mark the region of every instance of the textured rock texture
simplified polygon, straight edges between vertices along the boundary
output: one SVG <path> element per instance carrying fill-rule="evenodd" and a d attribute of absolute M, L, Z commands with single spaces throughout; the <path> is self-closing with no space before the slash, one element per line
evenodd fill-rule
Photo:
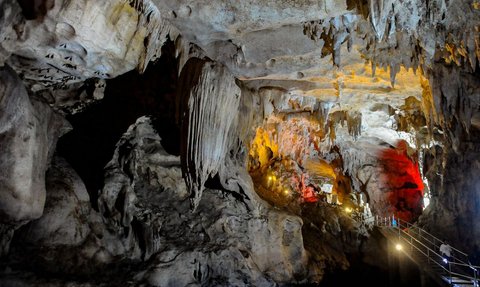
<path fill-rule="evenodd" d="M 240 96 L 240 91 L 232 75 L 222 66 L 207 62 L 201 69 L 197 84 L 192 87 L 188 100 L 188 115 L 183 120 L 183 130 L 187 143 L 183 143 L 181 152 L 184 156 L 184 172 L 188 188 L 191 192 L 192 205 L 195 209 L 200 201 L 205 183 L 209 177 L 215 176 L 225 161 L 235 139 L 234 130 L 234 124 L 237 118 Z"/>
<path fill-rule="evenodd" d="M 11 244 L 11 249 L 2 267 L 5 268 L 5 263 L 9 262 L 8 266 L 2 274 L 1 286 L 10 286 L 18 284 L 22 286 L 34 284 L 36 280 L 47 286 L 54 286 L 59 283 L 51 277 L 62 276 L 76 276 L 77 280 L 83 276 L 92 276 L 98 272 L 105 272 L 104 265 L 112 262 L 111 250 L 114 250 L 120 244 L 115 242 L 115 237 L 110 237 L 100 216 L 91 206 L 88 194 L 84 185 L 80 178 L 65 160 L 55 155 L 46 174 L 46 185 L 47 195 L 42 216 L 38 219 L 32 221 L 15 231 L 15 239 Z M 81 286 L 81 283 L 75 283 Z"/>
<path fill-rule="evenodd" d="M 240 285 L 244 284 L 263 285 L 273 285 L 277 282 L 287 282 L 295 276 L 305 276 L 306 255 L 304 250 L 301 230 L 302 222 L 300 218 L 268 209 L 262 210 L 261 216 L 250 213 L 247 204 L 237 200 L 231 192 L 218 190 L 206 189 L 195 212 L 190 212 L 189 194 L 182 177 L 179 157 L 166 154 L 160 143 L 160 139 L 151 126 L 148 118 L 140 118 L 134 126 L 133 124 L 119 142 L 113 158 L 106 168 L 105 186 L 99 200 L 99 206 L 109 229 L 115 233 L 121 241 L 127 257 L 151 261 L 148 270 L 139 275 L 154 286 L 217 285 Z"/>
<path fill-rule="evenodd" d="M 46 184 L 47 194 L 44 211 L 40 218 L 29 223 L 23 228 L 21 234 L 24 234 L 24 241 L 28 244 L 35 244 L 41 246 L 47 247 L 66 245 L 77 245 L 83 242 L 90 231 L 88 224 L 88 218 L 91 211 L 89 196 L 83 183 L 79 177 L 63 158 L 55 158 L 52 163 L 46 175 Z"/>
<path fill-rule="evenodd" d="M 14 71 L 9 66 L 4 66 L 0 71 L 0 148 L 2 152 L 0 156 L 0 168 L 2 172 L 0 176 L 0 183 L 2 187 L 0 191 L 0 224 L 11 226 L 2 228 L 7 234 L 11 232 L 13 228 L 25 223 L 42 215 L 46 196 L 45 185 L 45 173 L 50 158 L 54 151 L 56 140 L 65 130 L 67 126 L 62 117 L 58 115 L 45 104 L 36 100 L 31 101 L 23 84 Z M 2 251 L 8 249 L 2 243 Z"/>
<path fill-rule="evenodd" d="M 0 47 L 0 65 L 6 62 L 16 70 L 31 90 L 41 95 L 48 103 L 58 107 L 86 104 L 87 100 L 94 101 L 103 97 L 104 79 L 109 79 L 135 69 L 143 72 L 150 61 L 161 56 L 161 48 L 168 36 L 174 40 L 178 35 L 172 27 L 162 19 L 158 10 L 150 1 L 76 1 L 58 1 L 1 1 L 2 14 L 0 18 L 3 24 L 0 33 L 2 40 Z M 75 111 L 79 107 L 69 109 Z M 87 91 L 81 95 L 82 90 Z"/>
<path fill-rule="evenodd" d="M 110 78 L 136 68 L 143 71 L 150 60 L 159 56 L 156 49 L 160 48 L 169 31 L 163 31 L 164 27 L 158 11 L 149 1 L 111 1 L 103 3 L 92 1 L 73 2 L 60 0 L 52 3 L 41 22 L 23 19 L 17 23 L 13 22 L 10 24 L 17 29 L 16 41 L 16 46 L 14 50 L 3 48 L 10 52 L 14 52 L 17 57 L 11 59 L 12 63 L 17 63 L 17 67 L 22 70 L 25 77 L 38 83 L 49 84 L 66 84 L 94 77 L 101 78 Z M 18 9 L 16 1 L 10 1 L 10 7 L 6 4 L 6 11 Z M 15 25 L 21 25 L 21 29 Z M 46 69 L 41 71 L 35 69 Z"/>
<path fill-rule="evenodd" d="M 422 195 L 431 195 L 431 202 L 418 221 L 425 228 L 467 250 L 478 250 L 480 230 L 476 223 L 479 208 L 477 179 L 479 115 L 480 3 L 466 0 L 274 1 L 111 0 L 0 1 L 0 219 L 0 255 L 6 255 L 3 285 L 36 285 L 35 277 L 68 276 L 64 281 L 42 278 L 44 286 L 94 284 L 135 285 L 175 286 L 192 285 L 246 285 L 263 286 L 321 281 L 328 269 L 348 268 L 356 258 L 365 263 L 376 257 L 369 224 L 364 217 L 402 212 L 403 219 L 416 220 L 422 211 Z M 177 68 L 165 68 L 179 76 L 172 88 L 170 102 L 159 105 L 170 113 L 169 121 L 157 126 L 174 125 L 179 129 L 179 157 L 167 154 L 149 119 L 143 116 L 123 135 L 113 152 L 113 158 L 106 167 L 103 185 L 79 177 L 66 162 L 56 156 L 44 179 L 57 139 L 66 125 L 54 110 L 70 115 L 103 98 L 106 80 L 136 69 L 142 74 L 150 62 L 159 58 L 165 43 L 176 47 L 167 49 Z M 150 107 L 162 96 L 153 91 L 142 104 Z M 41 272 L 22 275 L 24 268 Z M 146 108 L 142 114 L 157 114 Z"/>
<path fill-rule="evenodd" d="M 447 238 L 464 250 L 468 250 L 472 257 L 478 256 L 480 242 L 478 237 L 480 230 L 477 222 L 480 204 L 478 196 L 478 177 L 476 173 L 479 162 L 479 144 L 478 139 L 479 127 L 477 123 L 480 94 L 480 84 L 478 76 L 478 72 L 472 73 L 451 65 L 437 64 L 432 74 L 430 82 L 432 89 L 433 95 L 441 95 L 441 97 L 434 97 L 436 113 L 431 115 L 435 127 L 432 131 L 431 136 L 435 143 L 428 148 L 425 153 L 424 170 L 429 183 L 432 194 L 432 205 L 421 218 L 421 224 L 440 237 Z"/>
<path fill-rule="evenodd" d="M 154 1 L 163 17 L 180 30 L 184 39 L 199 46 L 205 52 L 207 56 L 227 66 L 234 75 L 251 77 L 258 76 L 263 76 L 274 73 L 288 73 L 307 66 L 311 67 L 318 63 L 320 46 L 303 35 L 303 22 L 308 21 L 333 17 L 346 12 L 346 3 L 342 1 L 273 1 L 257 3 L 252 1 L 242 2 L 206 1 L 159 1 Z"/>

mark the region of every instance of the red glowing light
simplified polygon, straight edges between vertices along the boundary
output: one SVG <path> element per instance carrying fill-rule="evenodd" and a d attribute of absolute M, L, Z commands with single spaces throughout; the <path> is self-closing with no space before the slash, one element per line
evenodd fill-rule
<path fill-rule="evenodd" d="M 383 185 L 387 190 L 388 194 L 388 199 L 394 210 L 395 215 L 404 220 L 410 222 L 418 218 L 422 211 L 423 197 L 423 182 L 420 173 L 416 155 L 409 157 L 407 150 L 407 143 L 403 140 L 398 142 L 395 148 L 386 149 L 380 153 L 379 160 L 383 167 L 383 172 L 381 177 Z"/>
<path fill-rule="evenodd" d="M 303 202 L 307 202 L 311 203 L 319 201 L 318 200 L 317 196 L 316 196 L 314 187 L 305 183 L 307 177 L 306 174 L 302 174 L 300 178 L 296 176 L 293 177 L 292 181 L 297 188 L 300 192 L 301 196 Z"/>

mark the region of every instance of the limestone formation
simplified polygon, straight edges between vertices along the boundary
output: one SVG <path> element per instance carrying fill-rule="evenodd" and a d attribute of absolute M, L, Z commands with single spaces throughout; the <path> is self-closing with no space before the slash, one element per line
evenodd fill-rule
<path fill-rule="evenodd" d="M 45 202 L 45 172 L 50 159 L 53 154 L 57 138 L 65 132 L 65 128 L 68 127 L 63 118 L 54 112 L 48 106 L 41 102 L 29 99 L 27 92 L 22 82 L 10 67 L 4 66 L 0 71 L 0 148 L 3 152 L 0 156 L 0 168 L 2 172 L 0 176 L 0 181 L 2 188 L 0 194 L 0 210 L 1 220 L 0 224 L 10 226 L 10 228 L 4 227 L 1 231 L 10 230 L 42 215 Z M 6 248 L 2 243 L 2 251 Z"/>
<path fill-rule="evenodd" d="M 236 285 L 249 282 L 255 285 L 271 285 L 275 282 L 288 282 L 290 277 L 304 274 L 306 259 L 301 232 L 302 222 L 300 218 L 265 209 L 261 217 L 248 213 L 248 206 L 234 198 L 228 191 L 206 189 L 195 211 L 190 213 L 189 197 L 185 183 L 182 178 L 179 158 L 165 153 L 160 143 L 160 139 L 151 126 L 149 119 L 140 118 L 135 125 L 131 126 L 118 144 L 114 157 L 106 168 L 105 186 L 100 197 L 99 207 L 107 222 L 108 229 L 113 230 L 122 241 L 128 257 L 150 260 L 154 262 L 143 277 L 155 286 L 173 285 L 204 284 Z M 278 268 L 284 271 L 277 273 Z"/>
<path fill-rule="evenodd" d="M 47 196 L 45 206 L 42 217 L 27 224 L 22 231 L 25 237 L 25 242 L 42 246 L 47 247 L 62 245 L 77 245 L 83 242 L 90 232 L 90 228 L 87 223 L 91 210 L 89 198 L 88 194 L 83 183 L 76 173 L 69 167 L 67 162 L 61 158 L 55 158 L 47 172 L 46 177 L 46 182 Z"/>
<path fill-rule="evenodd" d="M 208 63 L 203 66 L 197 86 L 193 87 L 190 95 L 188 98 L 188 115 L 184 120 L 186 136 L 185 150 L 181 150 L 185 157 L 184 163 L 186 183 L 191 192 L 192 206 L 196 209 L 201 198 L 204 185 L 208 177 L 213 177 L 218 171 L 232 145 L 232 127 L 235 120 L 240 98 L 240 91 L 233 78 L 224 67 Z"/>
<path fill-rule="evenodd" d="M 0 32 L 2 36 L 1 50 L 2 55 L 0 65 L 6 61 L 18 72 L 32 91 L 40 93 L 51 103 L 55 103 L 57 107 L 82 103 L 75 97 L 76 92 L 86 80 L 97 82 L 102 86 L 102 80 L 114 77 L 134 69 L 143 72 L 150 61 L 157 59 L 161 54 L 161 47 L 168 37 L 175 39 L 178 35 L 173 27 L 164 21 L 155 5 L 148 1 L 109 1 L 105 2 L 91 1 L 74 2 L 59 0 L 45 6 L 42 17 L 28 20 L 22 17 L 18 1 L 2 1 L 2 20 L 5 24 Z M 35 4 L 19 1 L 23 9 L 23 14 L 28 14 Z"/>
<path fill-rule="evenodd" d="M 459 0 L 400 1 L 386 0 L 306 1 L 80 0 L 0 0 L 0 258 L 0 286 L 108 286 L 277 286 L 326 282 L 329 287 L 338 269 L 354 274 L 358 265 L 378 275 L 378 286 L 388 286 L 381 276 L 393 271 L 382 236 L 372 225 L 374 216 L 393 216 L 422 227 L 468 252 L 480 254 L 478 181 L 480 112 L 480 2 Z M 65 118 L 85 128 L 94 128 L 106 136 L 91 138 L 79 136 L 62 138 L 62 143 L 76 148 L 55 148 L 57 141 L 70 127 Z M 87 163 L 86 151 L 83 140 L 93 142 L 102 153 L 102 160 Z M 125 118 L 100 106 L 125 100 Z M 115 118 L 122 117 L 122 128 L 111 125 Z M 160 85 L 148 84 L 161 76 Z M 90 166 L 95 174 L 86 172 Z"/>

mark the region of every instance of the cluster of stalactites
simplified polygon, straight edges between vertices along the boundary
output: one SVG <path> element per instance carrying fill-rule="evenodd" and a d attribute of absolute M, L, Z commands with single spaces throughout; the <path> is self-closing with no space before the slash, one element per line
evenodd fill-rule
<path fill-rule="evenodd" d="M 361 112 L 340 110 L 341 111 L 336 111 L 330 114 L 328 123 L 329 133 L 329 138 L 331 143 L 334 144 L 336 139 L 336 130 L 339 125 L 343 126 L 347 125 L 349 135 L 353 137 L 353 139 L 357 139 L 361 135 L 362 121 L 362 116 Z"/>
<path fill-rule="evenodd" d="M 137 68 L 142 74 L 145 71 L 149 62 L 161 57 L 161 48 L 168 37 L 177 36 L 171 26 L 165 24 L 155 4 L 150 1 L 144 0 L 123 0 L 129 3 L 131 7 L 135 8 L 139 13 L 138 27 L 145 27 L 148 33 L 144 40 L 145 52 L 141 56 Z"/>
<path fill-rule="evenodd" d="M 304 23 L 304 34 L 314 40 L 323 39 L 322 57 L 331 54 L 335 65 L 340 65 L 340 46 L 347 41 L 348 49 L 354 44 L 360 46 L 360 51 L 367 60 L 371 61 L 373 74 L 376 67 L 389 68 L 392 86 L 394 86 L 396 74 L 400 71 L 400 67 L 411 68 L 415 71 L 420 67 L 425 71 L 429 70 L 434 60 L 442 57 L 446 63 L 454 63 L 459 66 L 467 65 L 474 71 L 480 56 L 480 23 L 479 19 L 480 5 L 466 1 L 450 1 L 442 0 L 420 1 L 409 0 L 400 2 L 392 0 L 372 0 L 365 8 L 368 12 L 363 11 L 334 17 L 328 20 L 311 21 Z"/>
<path fill-rule="evenodd" d="M 191 193 L 191 200 L 192 208 L 196 209 L 200 201 L 205 183 L 210 176 L 214 176 L 220 168 L 231 147 L 231 130 L 234 126 L 239 107 L 240 97 L 240 89 L 235 83 L 234 79 L 223 66 L 208 63 L 203 66 L 200 78 L 197 85 L 192 89 L 188 103 L 188 125 L 187 144 L 185 154 L 186 158 L 184 166 L 184 175 L 187 186 Z"/>

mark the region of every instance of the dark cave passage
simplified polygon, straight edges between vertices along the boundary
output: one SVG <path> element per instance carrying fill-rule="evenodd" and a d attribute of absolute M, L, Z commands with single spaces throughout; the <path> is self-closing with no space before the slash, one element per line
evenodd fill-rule
<path fill-rule="evenodd" d="M 178 155 L 180 138 L 179 128 L 175 121 L 175 103 L 178 69 L 178 63 L 174 56 L 175 50 L 173 41 L 169 41 L 162 47 L 162 57 L 155 62 L 150 64 L 144 74 L 133 71 L 107 81 L 104 98 L 78 113 L 67 117 L 74 129 L 59 139 L 57 147 L 57 152 L 68 161 L 78 173 L 86 185 L 93 206 L 96 207 L 96 203 L 98 190 L 102 188 L 104 175 L 103 168 L 112 157 L 117 142 L 130 125 L 134 123 L 136 119 L 144 115 L 151 116 L 154 127 L 160 135 L 164 149 L 171 154 Z"/>

